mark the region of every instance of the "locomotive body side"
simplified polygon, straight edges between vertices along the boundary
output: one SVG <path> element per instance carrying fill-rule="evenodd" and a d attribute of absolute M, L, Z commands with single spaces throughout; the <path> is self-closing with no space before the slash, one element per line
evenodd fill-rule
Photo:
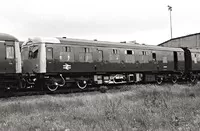
<path fill-rule="evenodd" d="M 43 82 L 42 86 L 43 85 L 51 91 L 55 91 L 59 87 L 64 87 L 76 83 L 79 88 L 83 89 L 90 85 L 120 84 L 123 83 L 133 83 L 143 81 L 158 81 L 159 83 L 164 79 L 172 79 L 175 75 L 175 78 L 181 77 L 181 75 L 184 71 L 185 67 L 184 58 L 184 51 L 180 48 L 169 48 L 165 47 L 149 46 L 139 45 L 128 43 L 124 44 L 120 43 L 111 42 L 89 41 L 85 40 L 58 38 L 54 38 L 54 41 L 46 41 L 41 38 L 32 39 L 27 42 L 22 47 L 22 56 L 28 58 L 26 59 L 23 58 L 23 72 L 33 76 L 27 77 L 28 83 Z"/>

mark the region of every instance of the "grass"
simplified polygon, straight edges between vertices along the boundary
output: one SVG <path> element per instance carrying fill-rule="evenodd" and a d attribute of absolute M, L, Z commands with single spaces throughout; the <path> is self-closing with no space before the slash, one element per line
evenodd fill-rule
<path fill-rule="evenodd" d="M 177 131 L 199 130 L 200 126 L 200 83 L 194 86 L 184 85 L 171 85 L 167 84 L 162 86 L 152 85 L 140 85 L 126 86 L 122 87 L 120 92 L 100 94 L 90 93 L 85 93 L 82 95 L 58 95 L 52 96 L 48 95 L 40 96 L 35 96 L 15 97 L 7 99 L 0 99 L 0 130 L 7 131 L 81 131 L 142 131 L 146 130 L 151 131 L 166 131 L 179 130 Z"/>

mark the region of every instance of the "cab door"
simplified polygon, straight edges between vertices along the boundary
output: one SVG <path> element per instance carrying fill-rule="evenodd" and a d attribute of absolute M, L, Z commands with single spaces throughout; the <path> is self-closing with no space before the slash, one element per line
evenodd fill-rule
<path fill-rule="evenodd" d="M 176 51 L 173 52 L 174 60 L 174 70 L 177 71 L 178 69 L 178 56 Z"/>
<path fill-rule="evenodd" d="M 5 55 L 6 53 L 5 58 L 5 62 L 1 64 L 3 65 L 0 66 L 3 66 L 6 73 L 15 73 L 16 69 L 15 68 L 15 63 L 16 65 L 15 60 L 15 55 L 14 51 L 15 53 L 14 46 L 14 41 L 6 41 L 4 45 L 5 45 L 5 49 L 4 47 L 5 51 Z"/>
<path fill-rule="evenodd" d="M 156 52 L 153 51 L 152 54 L 152 63 L 153 67 L 151 68 L 153 72 L 154 71 L 158 71 L 159 69 L 159 65 L 158 64 Z"/>
<path fill-rule="evenodd" d="M 53 72 L 54 71 L 54 67 L 53 54 L 53 48 L 51 47 L 46 47 L 46 61 L 47 65 L 46 69 L 47 67 L 47 72 Z"/>

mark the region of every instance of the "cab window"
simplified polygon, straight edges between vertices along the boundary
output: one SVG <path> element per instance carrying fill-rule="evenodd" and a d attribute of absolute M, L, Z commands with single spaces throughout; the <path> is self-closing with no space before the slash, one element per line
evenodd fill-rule
<path fill-rule="evenodd" d="M 9 59 L 14 59 L 14 47 L 12 46 L 6 46 L 6 58 Z"/>
<path fill-rule="evenodd" d="M 30 59 L 34 59 L 37 58 L 38 54 L 38 46 L 31 46 L 33 47 L 29 47 L 29 57 Z"/>

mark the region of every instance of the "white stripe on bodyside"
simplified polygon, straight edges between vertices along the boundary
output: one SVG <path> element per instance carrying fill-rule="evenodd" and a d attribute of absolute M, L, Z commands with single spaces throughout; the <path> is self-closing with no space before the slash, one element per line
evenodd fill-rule
<path fill-rule="evenodd" d="M 39 49 L 39 54 L 40 54 L 39 58 L 39 62 L 40 68 L 39 69 L 39 73 L 46 73 L 46 48 L 45 43 L 42 43 L 38 46 L 40 46 Z"/>
<path fill-rule="evenodd" d="M 21 55 L 20 51 L 19 42 L 14 41 L 16 42 L 14 43 L 15 53 L 15 57 L 16 65 L 15 63 L 16 69 L 16 73 L 22 73 L 22 68 Z"/>

